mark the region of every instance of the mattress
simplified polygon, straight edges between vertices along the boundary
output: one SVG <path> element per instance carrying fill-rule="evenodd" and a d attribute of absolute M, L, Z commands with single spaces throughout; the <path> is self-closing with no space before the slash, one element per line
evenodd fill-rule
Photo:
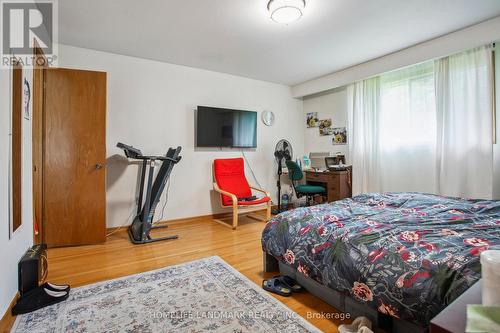
<path fill-rule="evenodd" d="M 481 278 L 479 257 L 483 250 L 500 248 L 500 201 L 470 200 L 417 193 L 375 193 L 362 195 L 328 204 L 295 209 L 281 214 L 270 220 L 263 231 L 262 240 L 263 250 L 277 259 L 296 269 L 300 273 L 330 288 L 343 293 L 381 313 L 427 326 L 431 319 L 462 293 Z"/>

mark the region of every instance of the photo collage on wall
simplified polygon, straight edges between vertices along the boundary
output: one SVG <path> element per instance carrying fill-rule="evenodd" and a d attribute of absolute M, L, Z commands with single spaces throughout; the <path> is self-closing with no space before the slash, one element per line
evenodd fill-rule
<path fill-rule="evenodd" d="M 320 120 L 317 112 L 307 113 L 306 126 L 307 128 L 311 128 L 318 127 L 320 136 L 332 136 L 332 145 L 343 145 L 347 144 L 347 132 L 346 127 L 333 127 L 333 123 L 331 118 L 323 119 Z"/>

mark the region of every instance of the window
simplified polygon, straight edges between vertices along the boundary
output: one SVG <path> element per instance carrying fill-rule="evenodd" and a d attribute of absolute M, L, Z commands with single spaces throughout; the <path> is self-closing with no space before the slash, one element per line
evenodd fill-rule
<path fill-rule="evenodd" d="M 380 146 L 383 150 L 392 151 L 403 149 L 423 147 L 435 144 L 436 130 L 435 83 L 432 61 L 409 68 L 388 73 L 381 76 L 380 87 L 380 116 L 379 120 L 380 140 Z"/>
<path fill-rule="evenodd" d="M 491 198 L 493 178 L 493 122 L 492 111 L 493 71 L 491 46 L 488 45 L 388 73 L 352 84 L 348 88 L 348 108 L 352 140 L 349 148 L 353 166 L 353 193 L 388 191 L 409 191 L 428 192 L 446 195 L 476 198 Z"/>

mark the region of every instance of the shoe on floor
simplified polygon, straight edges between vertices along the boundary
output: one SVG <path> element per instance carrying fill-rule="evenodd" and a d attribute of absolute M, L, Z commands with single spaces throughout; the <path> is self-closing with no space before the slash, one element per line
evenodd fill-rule
<path fill-rule="evenodd" d="M 22 295 L 17 301 L 16 305 L 12 309 L 12 313 L 14 316 L 31 312 L 35 311 L 44 307 L 56 304 L 63 301 L 67 299 L 70 293 L 66 291 L 54 291 L 41 286 L 33 290 Z"/>
<path fill-rule="evenodd" d="M 53 284 L 49 282 L 46 282 L 41 286 L 49 290 L 55 291 L 57 292 L 64 291 L 69 292 L 70 290 L 70 286 L 68 285 L 59 285 Z"/>
<path fill-rule="evenodd" d="M 303 289 L 303 287 L 298 284 L 297 281 L 292 278 L 288 276 L 274 276 L 273 279 L 278 279 L 284 286 L 288 288 L 294 292 L 301 292 Z"/>
<path fill-rule="evenodd" d="M 339 333 L 373 333 L 372 328 L 372 324 L 370 320 L 368 318 L 364 317 L 359 317 L 354 320 L 352 324 L 348 325 L 343 324 L 338 327 L 338 329 Z"/>
<path fill-rule="evenodd" d="M 265 280 L 262 282 L 262 286 L 264 290 L 286 297 L 290 296 L 292 294 L 292 290 L 285 285 L 280 279 L 281 278 L 271 278 L 273 279 Z"/>

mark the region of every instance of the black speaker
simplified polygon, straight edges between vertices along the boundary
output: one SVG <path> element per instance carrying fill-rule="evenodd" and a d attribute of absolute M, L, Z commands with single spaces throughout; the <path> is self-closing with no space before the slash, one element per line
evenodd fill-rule
<path fill-rule="evenodd" d="M 48 266 L 47 257 L 47 244 L 39 244 L 33 246 L 29 249 L 27 251 L 20 260 L 18 264 L 18 288 L 20 295 L 22 295 L 27 292 L 36 288 L 43 283 L 47 275 Z"/>

